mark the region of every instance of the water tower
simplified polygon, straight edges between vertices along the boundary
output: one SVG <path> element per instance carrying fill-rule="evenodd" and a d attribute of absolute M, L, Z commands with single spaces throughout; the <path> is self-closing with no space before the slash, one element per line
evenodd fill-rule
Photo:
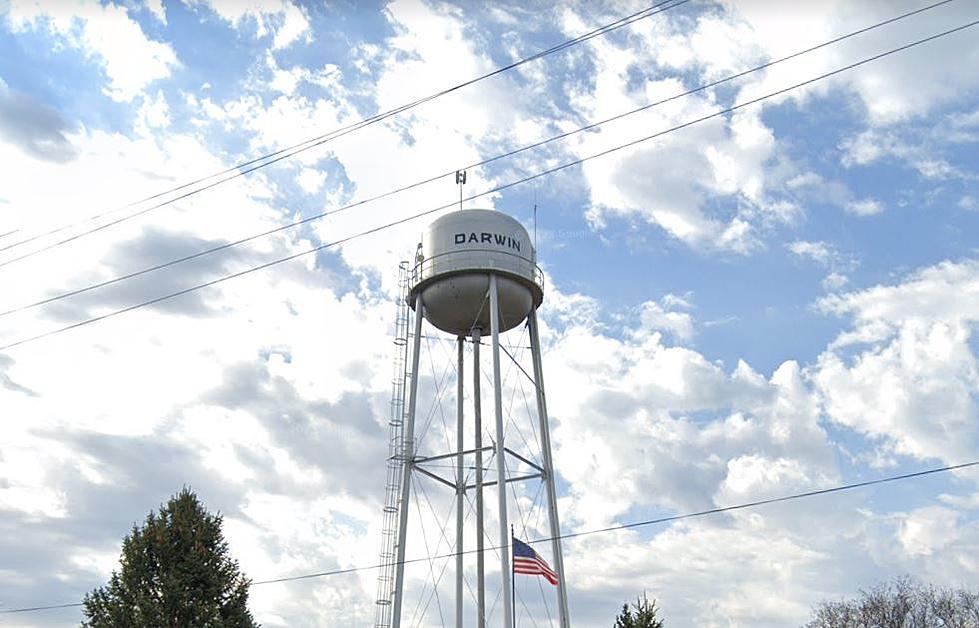
<path fill-rule="evenodd" d="M 543 300 L 542 278 L 529 234 L 516 219 L 494 210 L 470 209 L 449 213 L 432 222 L 422 236 L 414 262 L 401 265 L 401 284 L 405 297 L 398 315 L 396 341 L 401 357 L 396 359 L 392 400 L 391 437 L 383 531 L 382 568 L 379 575 L 376 628 L 401 628 L 405 593 L 405 565 L 413 478 L 421 476 L 455 492 L 455 626 L 463 628 L 463 555 L 476 554 L 475 617 L 466 618 L 466 626 L 486 627 L 485 556 L 494 556 L 484 549 L 484 520 L 497 519 L 500 568 L 499 594 L 502 598 L 502 621 L 493 623 L 511 628 L 514 608 L 507 493 L 513 482 L 540 481 L 545 489 L 551 563 L 559 578 L 555 594 L 560 628 L 569 628 L 566 588 L 543 377 L 537 310 Z M 416 449 L 416 415 L 419 405 L 419 374 L 424 320 L 433 328 L 429 334 L 443 333 L 456 337 L 456 413 L 454 450 L 421 457 Z M 531 383 L 536 408 L 535 437 L 539 456 L 522 455 L 507 440 L 504 419 L 501 349 Z M 489 444 L 483 443 L 480 348 L 487 333 L 491 345 L 494 431 L 490 432 Z M 500 343 L 500 335 L 524 324 L 528 333 L 532 377 Z M 475 539 L 464 539 L 464 505 L 470 494 L 475 496 Z M 465 407 L 465 345 L 471 343 L 471 407 Z M 484 492 L 495 493 L 496 507 L 488 512 L 484 505 Z M 495 461 L 495 476 L 484 479 L 486 457 Z M 454 462 L 455 476 L 446 477 L 434 467 L 445 468 Z M 462 473 L 468 460 L 475 475 L 472 482 Z M 521 474 L 512 471 L 520 465 L 527 471 Z M 468 430 L 473 440 L 467 444 L 464 437 Z"/>

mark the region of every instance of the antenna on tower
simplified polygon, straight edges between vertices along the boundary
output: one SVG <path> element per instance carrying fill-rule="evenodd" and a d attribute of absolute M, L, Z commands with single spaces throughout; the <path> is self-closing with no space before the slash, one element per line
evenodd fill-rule
<path fill-rule="evenodd" d="M 538 249 L 537 226 L 537 203 L 535 202 L 533 209 L 533 216 L 534 238 L 534 261 L 536 262 L 538 258 Z"/>
<path fill-rule="evenodd" d="M 463 187 L 466 182 L 467 171 L 463 170 L 457 170 L 455 180 L 459 186 L 460 200 L 460 210 L 462 210 L 463 196 Z"/>
<path fill-rule="evenodd" d="M 534 261 L 538 261 L 538 249 L 537 226 L 538 189 L 538 182 L 535 180 L 534 191 L 533 223 L 534 231 Z"/>

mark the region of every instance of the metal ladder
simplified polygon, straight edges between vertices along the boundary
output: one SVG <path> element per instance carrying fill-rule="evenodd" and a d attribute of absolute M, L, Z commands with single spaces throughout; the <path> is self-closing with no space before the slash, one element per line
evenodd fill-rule
<path fill-rule="evenodd" d="M 411 325 L 412 312 L 407 303 L 410 270 L 409 262 L 403 260 L 399 265 L 397 310 L 396 310 L 391 404 L 389 426 L 389 448 L 386 469 L 385 504 L 383 509 L 382 546 L 380 553 L 375 622 L 375 628 L 390 628 L 391 624 L 397 549 L 401 487 L 405 465 L 404 446 L 405 395 L 407 378 L 413 376 L 407 369 L 407 356 Z"/>

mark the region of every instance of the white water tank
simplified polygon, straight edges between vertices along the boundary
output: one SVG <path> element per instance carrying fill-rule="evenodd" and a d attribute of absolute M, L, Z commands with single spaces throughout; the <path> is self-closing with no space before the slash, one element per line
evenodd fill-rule
<path fill-rule="evenodd" d="M 489 275 L 496 275 L 497 279 L 501 332 L 514 328 L 526 319 L 532 306 L 539 306 L 543 299 L 542 275 L 536 264 L 535 251 L 526 229 L 514 218 L 493 210 L 472 209 L 457 211 L 443 216 L 432 222 L 424 233 L 413 268 L 409 304 L 415 309 L 418 296 L 422 300 L 425 318 L 437 328 L 456 335 L 469 336 L 475 327 L 488 334 L 490 330 L 489 298 Z"/>

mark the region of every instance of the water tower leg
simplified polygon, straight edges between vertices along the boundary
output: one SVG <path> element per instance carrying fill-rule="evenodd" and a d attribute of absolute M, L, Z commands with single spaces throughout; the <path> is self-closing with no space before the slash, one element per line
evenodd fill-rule
<path fill-rule="evenodd" d="M 532 307 L 528 319 L 531 347 L 542 449 L 542 460 L 545 471 L 544 479 L 547 493 L 550 530 L 550 536 L 552 540 L 552 552 L 554 559 L 554 565 L 558 574 L 559 622 L 560 628 L 570 628 L 570 622 L 568 610 L 566 579 L 560 535 L 560 528 L 549 432 L 549 425 L 543 379 L 540 340 L 535 307 Z"/>
<path fill-rule="evenodd" d="M 414 450 L 414 431 L 417 397 L 422 322 L 424 317 L 424 306 L 419 296 L 416 301 L 411 373 L 408 410 L 403 433 L 403 447 L 404 465 L 402 473 L 402 488 L 399 506 L 399 517 L 396 572 L 393 610 L 392 615 L 392 628 L 400 628 L 404 586 L 404 567 L 408 511 Z"/>
<path fill-rule="evenodd" d="M 464 545 L 463 540 L 465 477 L 463 472 L 464 464 L 464 406 L 463 398 L 464 392 L 464 336 L 458 336 L 457 340 L 458 350 L 457 377 L 457 452 L 458 450 L 456 469 L 457 473 L 456 480 L 457 484 L 456 505 L 456 584 L 455 588 L 456 600 L 456 628 L 463 628 L 463 557 Z"/>
<path fill-rule="evenodd" d="M 504 624 L 505 628 L 513 628 L 513 606 L 511 583 L 512 575 L 510 565 L 511 542 L 507 516 L 505 452 L 504 447 L 504 429 L 502 403 L 502 387 L 500 361 L 499 336 L 500 329 L 497 280 L 496 275 L 491 274 L 489 290 L 490 294 L 490 311 L 492 342 L 496 436 L 496 457 L 498 492 L 498 511 L 500 530 L 499 544 L 501 561 Z"/>
<path fill-rule="evenodd" d="M 473 373 L 474 377 L 473 388 L 475 447 L 476 532 L 477 584 L 477 628 L 485 628 L 486 609 L 485 602 L 484 531 L 483 476 L 482 437 L 480 371 L 480 355 L 481 329 L 477 327 L 472 330 L 473 350 Z"/>

